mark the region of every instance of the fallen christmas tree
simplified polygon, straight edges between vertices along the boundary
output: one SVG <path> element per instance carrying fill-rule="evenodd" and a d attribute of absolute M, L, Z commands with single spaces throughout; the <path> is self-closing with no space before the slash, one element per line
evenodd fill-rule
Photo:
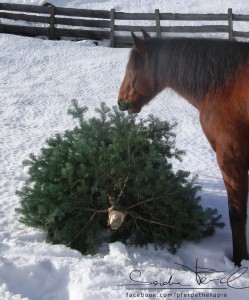
<path fill-rule="evenodd" d="M 79 107 L 77 101 L 73 100 L 74 107 L 68 113 L 79 120 L 79 125 L 72 130 L 68 130 L 62 135 L 58 134 L 46 141 L 46 147 L 42 148 L 39 155 L 30 154 L 30 158 L 22 163 L 28 167 L 29 178 L 21 190 L 16 192 L 21 198 L 20 206 L 17 210 L 21 215 L 20 221 L 28 226 L 43 229 L 47 234 L 47 241 L 56 244 L 61 243 L 85 253 L 96 253 L 103 242 L 121 241 L 129 245 L 144 245 L 152 242 L 157 247 L 162 247 L 166 245 L 171 252 L 175 252 L 184 240 L 198 240 L 203 237 L 214 233 L 216 228 L 221 228 L 225 225 L 220 222 L 221 217 L 216 210 L 210 208 L 203 210 L 199 203 L 200 199 L 197 192 L 201 189 L 196 183 L 195 178 L 189 179 L 190 173 L 182 170 L 173 173 L 171 162 L 174 158 L 180 160 L 184 152 L 177 149 L 175 145 L 173 127 L 168 122 L 160 120 L 154 116 L 150 116 L 146 119 L 139 119 L 135 116 L 126 116 L 116 108 L 110 109 L 104 103 L 95 111 L 100 115 L 86 120 L 84 115 L 87 107 Z"/>

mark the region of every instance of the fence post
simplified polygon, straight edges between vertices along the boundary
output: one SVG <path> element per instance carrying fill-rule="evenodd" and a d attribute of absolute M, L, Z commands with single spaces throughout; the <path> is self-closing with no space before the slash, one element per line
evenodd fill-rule
<path fill-rule="evenodd" d="M 233 36 L 233 19 L 232 8 L 229 8 L 228 11 L 228 30 L 229 40 L 233 40 L 234 39 Z"/>
<path fill-rule="evenodd" d="M 115 39 L 114 35 L 115 19 L 115 9 L 111 9 L 110 14 L 110 47 L 113 47 L 111 48 L 115 47 Z"/>
<path fill-rule="evenodd" d="M 159 9 L 155 9 L 155 13 L 156 27 L 156 31 L 157 37 L 159 37 L 160 39 L 161 35 L 160 20 L 160 16 Z"/>
<path fill-rule="evenodd" d="M 51 5 L 48 6 L 49 11 L 50 15 L 50 20 L 49 25 L 50 23 L 49 34 L 49 38 L 50 40 L 54 40 L 55 36 L 54 32 L 55 26 L 55 6 L 51 4 Z"/>

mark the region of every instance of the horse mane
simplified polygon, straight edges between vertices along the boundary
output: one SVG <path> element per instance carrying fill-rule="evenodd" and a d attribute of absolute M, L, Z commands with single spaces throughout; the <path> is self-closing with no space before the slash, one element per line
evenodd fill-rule
<path fill-rule="evenodd" d="M 229 85 L 235 74 L 237 69 L 242 65 L 249 62 L 249 43 L 217 39 L 177 38 L 169 38 L 165 39 L 153 38 L 149 38 L 144 41 L 144 48 L 146 51 L 146 61 L 145 63 L 147 75 L 153 89 L 159 91 L 165 87 L 165 78 L 169 86 L 181 93 L 187 93 L 192 95 L 197 99 L 202 100 L 211 88 L 215 89 L 225 84 Z M 135 64 L 139 56 L 137 52 L 133 49 L 130 56 L 130 67 L 135 68 Z"/>

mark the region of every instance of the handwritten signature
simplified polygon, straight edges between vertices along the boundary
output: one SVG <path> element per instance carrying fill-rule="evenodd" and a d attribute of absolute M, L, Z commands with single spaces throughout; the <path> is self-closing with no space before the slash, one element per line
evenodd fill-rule
<path fill-rule="evenodd" d="M 217 273 L 224 273 L 224 271 L 219 271 L 214 269 L 206 268 L 198 266 L 198 260 L 197 258 L 196 263 L 194 268 L 189 267 L 182 264 L 176 263 L 174 264 L 181 266 L 191 272 L 192 276 L 193 275 L 198 286 L 196 288 L 201 288 L 199 287 L 205 288 L 205 286 L 212 282 L 216 282 L 227 287 L 234 289 L 244 289 L 249 288 L 249 285 L 245 286 L 238 286 L 238 280 L 241 279 L 244 274 L 248 271 L 248 267 L 242 267 L 238 269 L 229 275 L 225 275 L 217 276 Z M 189 287 L 195 288 L 192 285 L 184 284 L 180 281 L 174 279 L 173 275 L 169 276 L 166 280 L 161 282 L 156 280 L 148 281 L 142 281 L 138 278 L 142 276 L 142 271 L 137 269 L 130 272 L 129 276 L 130 280 L 135 283 L 130 284 L 118 285 L 121 286 L 135 286 L 140 289 L 142 285 L 146 289 L 163 288 L 167 287 L 168 288 L 183 287 Z"/>

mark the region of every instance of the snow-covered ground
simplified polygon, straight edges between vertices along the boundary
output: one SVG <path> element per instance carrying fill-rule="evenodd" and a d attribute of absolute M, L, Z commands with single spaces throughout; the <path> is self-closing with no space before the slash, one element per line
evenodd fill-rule
<path fill-rule="evenodd" d="M 107 47 L 95 46 L 90 42 L 51 41 L 0 34 L 0 122 L 1 126 L 0 155 L 0 294 L 0 300 L 18 299 L 45 300 L 75 300 L 126 299 L 137 297 L 148 299 L 217 299 L 217 298 L 249 300 L 249 289 L 235 289 L 249 286 L 249 262 L 243 262 L 244 269 L 239 271 L 231 262 L 232 248 L 226 194 L 220 173 L 213 153 L 200 128 L 197 111 L 185 101 L 171 91 L 164 91 L 148 106 L 141 113 L 141 117 L 152 113 L 163 119 L 177 122 L 177 147 L 187 151 L 183 163 L 176 163 L 175 167 L 188 170 L 199 175 L 199 181 L 203 187 L 201 194 L 203 206 L 216 207 L 223 216 L 223 220 L 227 225 L 212 237 L 204 239 L 198 243 L 185 242 L 175 256 L 166 250 L 156 251 L 152 247 L 144 248 L 128 248 L 120 243 L 112 244 L 95 256 L 83 256 L 78 252 L 61 245 L 51 245 L 44 243 L 44 233 L 26 227 L 19 223 L 15 208 L 19 206 L 19 200 L 15 193 L 16 189 L 20 188 L 27 177 L 26 171 L 22 165 L 22 160 L 26 159 L 31 152 L 38 153 L 46 138 L 74 127 L 75 123 L 67 113 L 71 99 L 77 98 L 80 104 L 89 106 L 88 116 L 94 115 L 94 108 L 104 101 L 110 106 L 116 105 L 118 92 L 129 53 L 129 49 L 112 49 Z M 235 13 L 249 14 L 249 6 L 247 0 L 210 1 L 192 0 L 187 1 L 161 0 L 132 0 L 128 1 L 114 0 L 69 0 L 48 1 L 58 6 L 99 9 L 107 9 L 114 8 L 121 11 L 134 12 L 145 11 L 150 12 L 157 8 L 165 12 L 226 12 L 228 7 L 232 7 Z M 163 289 L 156 289 L 160 285 L 150 285 L 151 290 L 140 290 L 141 286 L 123 286 L 134 283 L 129 276 L 134 280 L 150 282 L 165 282 Z M 201 277 L 207 277 L 205 284 L 198 285 L 199 277 L 186 267 L 195 269 L 197 258 L 198 266 L 214 270 L 211 275 L 208 270 Z M 222 278 L 222 282 L 234 272 L 245 273 L 240 277 L 234 273 L 230 286 L 213 279 Z M 34 0 L 10 1 L 5 2 L 32 4 L 41 4 L 45 1 Z M 243 29 L 248 28 L 248 24 L 242 24 Z"/>

